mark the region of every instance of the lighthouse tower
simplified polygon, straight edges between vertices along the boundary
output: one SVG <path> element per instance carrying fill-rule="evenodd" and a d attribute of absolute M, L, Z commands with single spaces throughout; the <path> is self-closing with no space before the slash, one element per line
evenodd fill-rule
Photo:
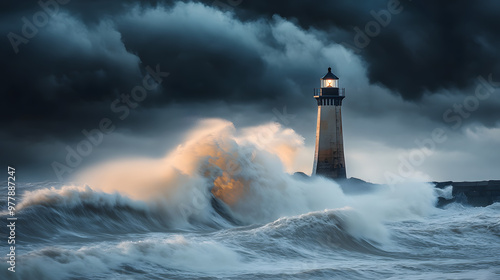
<path fill-rule="evenodd" d="M 331 72 L 331 68 L 328 68 L 328 72 L 325 76 L 321 78 L 321 88 L 314 88 L 314 97 L 317 101 L 318 109 L 317 122 L 315 155 L 313 169 L 313 176 L 315 174 L 335 179 L 346 178 L 346 172 L 344 156 L 341 110 L 342 101 L 345 97 L 345 89 L 339 90 L 339 79 Z"/>

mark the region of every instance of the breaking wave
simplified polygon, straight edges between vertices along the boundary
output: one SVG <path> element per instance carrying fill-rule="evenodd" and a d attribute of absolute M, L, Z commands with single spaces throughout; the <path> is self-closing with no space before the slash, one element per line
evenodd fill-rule
<path fill-rule="evenodd" d="M 65 186 L 61 188 L 45 188 L 25 193 L 19 208 L 22 214 L 43 222 L 27 226 L 26 238 L 49 236 L 61 231 L 66 234 L 69 230 L 75 234 L 96 232 L 103 233 L 156 231 L 226 228 L 238 225 L 281 223 L 290 217 L 300 220 L 307 220 L 323 211 L 335 210 L 343 215 L 323 215 L 320 221 L 332 220 L 338 229 L 363 239 L 382 242 L 388 237 L 384 223 L 397 220 L 416 218 L 433 212 L 436 196 L 431 185 L 416 182 L 384 187 L 362 195 L 346 195 L 337 183 L 324 178 L 299 178 L 286 172 L 287 167 L 294 166 L 294 156 L 303 146 L 303 139 L 292 130 L 284 129 L 276 123 L 237 131 L 231 122 L 220 120 L 205 120 L 188 136 L 189 140 L 161 159 L 132 159 L 109 163 L 87 170 L 75 178 L 85 186 Z"/>
<path fill-rule="evenodd" d="M 380 273 L 376 267 L 380 260 L 408 260 L 413 268 L 414 260 L 422 259 L 424 264 L 436 257 L 449 258 L 448 252 L 456 253 L 456 239 L 471 234 L 486 247 L 499 241 L 498 202 L 483 209 L 468 208 L 454 202 L 443 209 L 434 208 L 438 197 L 450 198 L 452 192 L 451 187 L 436 191 L 429 183 L 409 182 L 388 186 L 356 186 L 357 181 L 336 182 L 320 177 L 310 177 L 289 174 L 298 166 L 297 156 L 303 148 L 303 139 L 292 130 L 272 124 L 238 130 L 229 122 L 221 120 L 205 120 L 188 136 L 187 141 L 161 159 L 130 159 L 102 164 L 79 174 L 72 185 L 49 187 L 43 184 L 29 186 L 30 191 L 25 191 L 17 208 L 17 234 L 22 246 L 22 269 L 7 275 L 7 261 L 0 264 L 0 278 L 8 276 L 14 279 L 114 279 L 122 279 L 129 275 L 134 279 L 159 278 L 192 279 L 210 275 L 221 278 L 241 278 L 247 271 L 259 273 L 248 278 L 259 278 L 267 273 L 270 278 L 286 279 L 292 274 L 300 278 L 389 278 L 391 274 Z M 372 268 L 353 270 L 351 260 L 371 260 Z M 487 278 L 497 272 L 486 269 L 483 273 Z M 332 261 L 338 263 L 335 269 L 330 269 Z M 281 274 L 275 275 L 277 265 Z M 436 250 L 437 246 L 449 249 Z"/>

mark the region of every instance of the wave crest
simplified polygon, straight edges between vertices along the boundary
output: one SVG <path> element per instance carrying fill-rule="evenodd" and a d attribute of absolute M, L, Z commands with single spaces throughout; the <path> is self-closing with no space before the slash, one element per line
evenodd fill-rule
<path fill-rule="evenodd" d="M 211 120 L 204 122 L 190 134 L 189 140 L 161 159 L 134 159 L 108 163 L 86 171 L 77 177 L 90 185 L 82 187 L 69 186 L 58 189 L 52 187 L 25 193 L 20 206 L 21 211 L 44 208 L 39 212 L 34 210 L 29 214 L 51 223 L 57 223 L 62 230 L 66 227 L 74 228 L 75 232 L 81 229 L 80 223 L 104 224 L 95 229 L 123 230 L 129 227 L 139 230 L 166 230 L 174 228 L 189 229 L 193 227 L 225 228 L 238 224 L 265 224 L 282 218 L 330 209 L 353 209 L 336 214 L 344 217 L 343 225 L 354 236 L 381 242 L 388 237 L 383 223 L 401 219 L 411 219 L 428 214 L 434 207 L 436 196 L 431 185 L 415 182 L 392 186 L 383 186 L 363 195 L 345 194 L 337 183 L 321 177 L 302 179 L 285 172 L 287 163 L 292 160 L 289 151 L 300 149 L 302 139 L 290 129 L 284 129 L 275 124 L 239 131 L 229 121 Z"/>

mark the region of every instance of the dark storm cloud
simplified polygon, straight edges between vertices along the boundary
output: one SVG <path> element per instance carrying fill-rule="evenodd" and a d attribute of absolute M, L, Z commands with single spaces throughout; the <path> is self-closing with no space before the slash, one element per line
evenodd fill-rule
<path fill-rule="evenodd" d="M 38 28 L 34 37 L 26 44 L 19 44 L 19 53 L 15 54 L 8 40 L 1 45 L 2 61 L 6 66 L 0 87 L 5 102 L 0 103 L 2 119 L 13 137 L 24 137 L 31 134 L 35 139 L 45 134 L 64 138 L 71 137 L 111 113 L 110 104 L 123 93 L 127 94 L 134 86 L 139 84 L 146 73 L 145 67 L 159 64 L 164 71 L 172 70 L 171 78 L 162 85 L 162 94 L 151 96 L 141 104 L 143 108 L 160 107 L 172 102 L 187 103 L 191 102 L 224 101 L 229 103 L 254 102 L 268 102 L 272 105 L 287 94 L 289 100 L 294 100 L 294 90 L 290 84 L 291 79 L 300 84 L 320 74 L 304 75 L 295 69 L 270 68 L 262 58 L 266 51 L 262 47 L 281 51 L 285 42 L 275 43 L 270 25 L 265 21 L 246 26 L 210 8 L 192 4 L 179 4 L 174 12 L 172 6 L 136 5 L 123 11 L 123 4 L 112 5 L 110 1 L 90 2 L 84 7 L 80 1 L 72 1 L 64 6 L 60 5 L 58 14 L 52 17 L 47 25 Z M 7 34 L 11 32 L 22 35 L 23 21 L 16 17 L 10 17 L 4 20 L 2 33 Z M 88 15 L 96 8 L 108 8 L 100 14 L 108 13 L 109 17 L 94 21 Z M 32 24 L 32 15 L 39 11 L 32 8 L 16 11 L 16 15 L 24 14 Z M 234 28 L 240 29 L 240 33 L 234 32 Z"/>
<path fill-rule="evenodd" d="M 216 109 L 226 105 L 245 106 L 245 114 L 257 113 L 259 118 L 245 117 L 254 120 L 271 119 L 274 108 L 281 112 L 286 105 L 291 114 L 315 111 L 315 106 L 310 93 L 328 66 L 343 71 L 338 76 L 347 78 L 350 68 L 359 70 L 350 74 L 351 112 L 362 117 L 425 116 L 442 123 L 442 113 L 456 102 L 464 102 L 464 92 L 473 91 L 477 76 L 493 73 L 495 81 L 500 80 L 499 58 L 495 54 L 500 45 L 497 33 L 500 27 L 496 19 L 499 4 L 493 1 L 470 2 L 462 1 L 399 1 L 400 13 L 392 14 L 390 23 L 363 47 L 356 47 L 355 26 L 364 30 L 367 23 L 374 21 L 372 13 L 387 9 L 389 0 L 364 1 L 332 1 L 317 3 L 296 0 L 286 1 L 140 1 L 72 0 L 58 7 L 59 11 L 25 44 L 20 44 L 17 55 L 6 36 L 11 32 L 22 35 L 23 16 L 32 22 L 34 15 L 43 9 L 35 1 L 5 1 L 0 4 L 0 32 L 4 37 L 0 44 L 1 59 L 3 68 L 0 85 L 0 117 L 5 145 L 0 148 L 1 154 L 20 163 L 31 160 L 33 167 L 44 161 L 34 155 L 40 150 L 64 158 L 64 145 L 82 140 L 82 129 L 94 129 L 102 118 L 108 117 L 115 121 L 119 134 L 153 134 L 159 122 L 147 119 L 154 110 L 178 110 L 177 114 L 170 114 L 165 122 L 176 122 L 186 116 L 204 117 L 217 111 L 219 117 L 234 116 L 235 111 L 220 112 Z M 134 117 L 121 122 L 109 106 L 123 94 L 129 94 L 133 86 L 141 85 L 147 66 L 157 66 L 171 75 L 135 109 Z M 370 82 L 382 86 L 412 104 L 425 104 L 425 113 L 391 98 L 389 107 L 373 106 L 374 102 L 385 102 L 389 99 L 379 92 L 376 97 L 356 88 L 357 76 L 365 72 L 364 66 Z M 466 121 L 478 121 L 495 126 L 498 114 L 496 99 L 481 103 L 481 109 Z M 335 44 L 341 44 L 362 59 L 362 63 L 337 59 L 341 50 Z M 312 119 L 300 124 L 310 133 Z M 58 143 L 58 147 L 45 147 L 42 143 Z M 194 111 L 178 109 L 195 104 Z M 406 108 L 413 110 L 411 114 L 406 114 Z M 332 61 L 345 63 L 332 65 Z"/>
<path fill-rule="evenodd" d="M 137 83 L 144 73 L 144 66 L 159 63 L 175 70 L 170 82 L 163 85 L 166 95 L 146 103 L 158 105 L 171 102 L 222 100 L 230 102 L 278 100 L 287 87 L 278 79 L 286 73 L 270 73 L 260 51 L 243 39 L 249 34 L 229 34 L 231 29 L 220 25 L 213 25 L 214 18 L 196 18 L 196 15 L 184 14 L 187 25 L 182 25 L 159 16 L 155 23 L 151 18 L 141 18 L 141 12 L 151 8 L 171 9 L 176 1 L 122 1 L 72 1 L 59 7 L 66 17 L 60 24 L 70 21 L 68 28 L 58 33 L 51 33 L 48 27 L 40 28 L 39 34 L 26 45 L 20 45 L 21 53 L 12 56 L 12 48 L 6 39 L 2 45 L 3 62 L 9 70 L 2 78 L 1 90 L 8 97 L 2 109 L 3 114 L 12 116 L 11 104 L 23 103 L 23 119 L 68 117 L 84 102 L 108 102 L 117 96 L 117 91 L 123 91 Z M 500 46 L 500 39 L 494 34 L 500 27 L 495 19 L 498 3 L 491 1 L 472 4 L 462 1 L 419 2 L 378 0 L 367 3 L 348 1 L 315 4 L 305 1 L 244 1 L 232 10 L 240 20 L 253 22 L 264 19 L 258 27 L 262 44 L 278 50 L 286 47 L 276 42 L 271 30 L 266 24 L 276 14 L 291 20 L 306 29 L 313 28 L 324 33 L 328 40 L 356 47 L 354 26 L 364 30 L 367 23 L 374 20 L 372 13 L 387 9 L 388 4 L 394 3 L 402 12 L 392 15 L 389 24 L 363 48 L 352 48 L 367 62 L 368 76 L 371 82 L 381 84 L 399 93 L 405 99 L 416 100 L 426 92 L 436 92 L 443 88 L 462 89 L 472 84 L 477 75 L 500 72 L 496 51 Z M 9 1 L 1 4 L 3 13 L 8 16 L 2 23 L 4 34 L 20 28 L 22 23 L 19 17 L 24 15 L 28 18 L 41 8 L 35 2 Z M 92 46 L 86 50 L 77 36 L 88 37 Z M 218 8 L 223 1 L 200 1 L 211 7 Z M 59 102 L 66 104 L 48 112 L 43 106 L 56 107 Z M 134 7 L 138 11 L 135 17 L 125 17 Z M 72 36 L 72 28 L 85 30 Z M 108 52 L 117 52 L 121 53 L 112 57 Z M 299 75 L 290 78 L 300 79 Z"/>
<path fill-rule="evenodd" d="M 497 54 L 500 44 L 500 37 L 496 35 L 500 29 L 500 23 L 497 19 L 500 8 L 498 1 L 482 1 L 473 3 L 469 1 L 393 1 L 389 0 L 369 1 L 331 1 L 314 4 L 306 1 L 246 1 L 236 13 L 243 19 L 247 19 L 278 14 L 286 18 L 294 20 L 301 26 L 305 28 L 313 27 L 331 34 L 330 40 L 350 45 L 367 62 L 369 81 L 381 84 L 399 93 L 404 98 L 410 100 L 418 99 L 426 92 L 435 92 L 443 88 L 454 89 L 463 89 L 473 84 L 478 74 L 500 73 L 500 59 Z M 386 27 L 380 26 L 380 32 L 373 37 L 367 36 L 370 40 L 368 45 L 359 39 L 362 44 L 356 44 L 355 36 L 359 33 L 353 28 L 358 27 L 366 34 L 365 28 L 370 21 L 376 22 L 373 13 L 386 15 L 392 2 L 401 12 L 391 14 L 391 18 Z"/>
<path fill-rule="evenodd" d="M 4 68 L 0 85 L 3 101 L 0 106 L 3 121 L 9 124 L 16 125 L 20 129 L 37 127 L 33 126 L 24 127 L 13 122 L 28 123 L 39 123 L 47 125 L 42 129 L 51 130 L 50 122 L 63 124 L 67 121 L 77 121 L 89 118 L 98 110 L 102 109 L 104 100 L 109 102 L 110 98 L 117 95 L 117 90 L 128 87 L 140 81 L 140 72 L 138 68 L 139 59 L 129 53 L 120 45 L 119 34 L 105 26 L 96 26 L 89 30 L 84 30 L 78 22 L 68 19 L 58 25 L 64 32 L 58 33 L 46 30 L 40 31 L 36 38 L 25 46 L 18 55 L 7 55 L 3 61 L 8 67 Z M 13 52 L 8 46 L 2 45 L 2 51 L 4 55 Z"/>

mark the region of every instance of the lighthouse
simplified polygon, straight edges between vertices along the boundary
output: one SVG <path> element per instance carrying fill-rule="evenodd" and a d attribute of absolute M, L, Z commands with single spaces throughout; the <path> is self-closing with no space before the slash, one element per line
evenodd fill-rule
<path fill-rule="evenodd" d="M 313 175 L 319 175 L 335 179 L 339 179 L 346 178 L 346 172 L 344 154 L 341 111 L 342 101 L 345 97 L 345 89 L 339 89 L 339 78 L 332 73 L 330 68 L 328 68 L 328 73 L 321 78 L 321 88 L 314 88 L 314 97 L 317 101 L 318 109 L 316 135 L 316 143 L 313 170 Z"/>

